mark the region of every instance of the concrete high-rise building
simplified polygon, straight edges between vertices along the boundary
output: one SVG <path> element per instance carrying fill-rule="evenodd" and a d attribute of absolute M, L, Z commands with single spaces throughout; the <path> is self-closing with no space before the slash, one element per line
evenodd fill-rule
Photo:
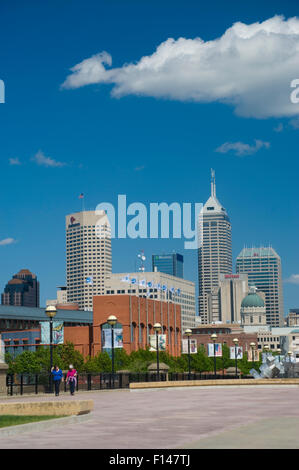
<path fill-rule="evenodd" d="M 237 257 L 236 264 L 236 269 L 237 273 L 244 273 L 248 274 L 248 285 L 255 285 L 257 289 L 265 294 L 265 301 L 267 324 L 276 327 L 282 326 L 284 322 L 283 317 L 283 303 L 282 280 L 281 260 L 279 256 L 272 247 L 255 247 L 251 248 L 244 248 Z"/>
<path fill-rule="evenodd" d="M 240 316 L 242 302 L 248 291 L 248 278 L 247 274 L 220 274 L 219 288 L 220 308 L 220 321 L 223 323 L 227 323 L 232 324 L 241 322 L 241 314 Z"/>
<path fill-rule="evenodd" d="M 183 278 L 183 264 L 184 260 L 183 255 L 176 253 L 171 253 L 173 254 L 152 255 L 152 270 L 168 274 L 177 277 Z"/>
<path fill-rule="evenodd" d="M 112 272 L 111 239 L 111 229 L 109 221 L 105 211 L 83 211 L 75 213 L 66 216 L 66 244 L 67 258 L 66 262 L 67 266 L 67 302 L 78 304 L 80 309 L 85 310 L 92 310 L 93 306 L 93 296 L 104 294 L 105 290 L 105 277 Z"/>
<path fill-rule="evenodd" d="M 220 274 L 232 274 L 231 222 L 225 209 L 218 200 L 216 196 L 216 188 L 214 171 L 212 171 L 211 188 L 211 196 L 203 207 L 199 217 L 199 236 L 201 241 L 199 245 L 198 254 L 199 297 L 199 314 L 203 323 L 208 324 L 216 321 L 220 321 L 220 312 L 219 307 L 220 303 L 219 294 L 219 288 Z"/>
<path fill-rule="evenodd" d="M 57 292 L 57 298 L 55 299 L 50 299 L 46 300 L 46 306 L 52 305 L 54 306 L 63 304 L 67 304 L 67 287 L 65 286 L 59 286 Z"/>
<path fill-rule="evenodd" d="M 136 296 L 164 301 L 177 304 L 181 306 L 181 327 L 183 332 L 188 328 L 195 327 L 196 310 L 195 301 L 195 284 L 191 281 L 176 277 L 160 272 L 144 272 L 140 273 L 114 273 L 107 276 L 105 288 L 105 294 L 110 295 L 123 295 L 128 294 Z"/>
<path fill-rule="evenodd" d="M 7 284 L 2 295 L 2 305 L 9 305 L 31 307 L 39 307 L 39 283 L 35 274 L 31 273 L 28 269 L 22 269 L 15 275 L 13 277 Z"/>

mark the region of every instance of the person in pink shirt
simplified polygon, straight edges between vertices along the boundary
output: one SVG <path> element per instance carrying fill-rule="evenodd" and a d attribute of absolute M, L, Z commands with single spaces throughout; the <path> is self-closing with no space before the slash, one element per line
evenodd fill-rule
<path fill-rule="evenodd" d="M 66 380 L 70 387 L 70 392 L 73 396 L 76 388 L 77 378 L 77 372 L 73 365 L 69 365 L 69 371 L 68 369 Z"/>

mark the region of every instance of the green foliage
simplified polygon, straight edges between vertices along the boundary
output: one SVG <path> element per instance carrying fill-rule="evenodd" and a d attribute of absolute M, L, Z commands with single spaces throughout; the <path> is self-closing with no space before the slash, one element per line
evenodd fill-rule
<path fill-rule="evenodd" d="M 84 358 L 81 353 L 77 351 L 72 343 L 68 343 L 53 347 L 53 365 L 56 364 L 63 370 L 68 369 L 69 364 L 73 364 L 76 369 L 80 372 L 90 373 L 111 372 L 112 368 L 112 362 L 111 358 L 107 352 L 100 352 L 94 357 L 89 357 Z M 39 346 L 36 352 L 26 351 L 14 358 L 8 353 L 5 356 L 5 360 L 9 367 L 8 373 L 49 373 L 50 367 L 50 347 Z M 156 352 L 149 351 L 149 348 L 136 350 L 127 355 L 126 350 L 117 348 L 114 352 L 115 371 L 122 370 L 129 370 L 132 372 L 147 372 L 148 366 L 152 363 L 156 363 L 157 357 Z M 214 372 L 214 357 L 208 357 L 204 346 L 200 346 L 196 354 L 191 354 L 190 358 L 191 372 Z M 162 351 L 159 354 L 159 360 L 169 366 L 169 372 L 178 373 L 187 372 L 189 367 L 188 362 L 188 354 L 183 354 L 178 357 L 171 356 L 168 352 Z M 216 358 L 216 368 L 219 373 L 224 369 L 235 366 L 235 360 L 231 360 L 228 346 L 224 344 L 222 350 L 224 355 L 220 358 Z M 247 353 L 245 352 L 242 359 L 238 361 L 238 367 L 243 375 L 249 375 L 250 369 L 254 368 L 258 371 L 262 361 L 256 363 L 248 362 Z"/>

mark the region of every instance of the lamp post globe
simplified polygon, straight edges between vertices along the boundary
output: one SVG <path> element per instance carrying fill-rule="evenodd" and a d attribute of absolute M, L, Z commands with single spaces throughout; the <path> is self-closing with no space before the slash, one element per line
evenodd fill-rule
<path fill-rule="evenodd" d="M 161 331 L 162 327 L 160 323 L 155 323 L 153 326 L 154 332 L 155 330 L 156 338 L 156 344 L 157 362 L 157 379 L 159 382 L 160 377 L 159 364 L 159 332 Z"/>
<path fill-rule="evenodd" d="M 51 305 L 49 305 L 48 307 L 47 305 L 45 312 L 47 316 L 51 319 L 52 317 L 52 319 L 56 316 L 57 312 L 57 310 L 55 306 Z"/>
<path fill-rule="evenodd" d="M 113 315 L 110 315 L 107 320 L 107 322 L 110 326 L 114 326 L 117 322 L 117 317 Z"/>

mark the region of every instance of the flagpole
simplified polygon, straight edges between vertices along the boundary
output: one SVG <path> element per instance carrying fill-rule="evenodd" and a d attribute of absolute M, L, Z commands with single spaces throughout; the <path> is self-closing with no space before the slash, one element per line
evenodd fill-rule
<path fill-rule="evenodd" d="M 85 211 L 84 200 L 84 195 L 82 192 L 79 196 L 79 199 L 83 200 L 82 201 L 82 209 L 81 209 L 83 213 Z"/>

